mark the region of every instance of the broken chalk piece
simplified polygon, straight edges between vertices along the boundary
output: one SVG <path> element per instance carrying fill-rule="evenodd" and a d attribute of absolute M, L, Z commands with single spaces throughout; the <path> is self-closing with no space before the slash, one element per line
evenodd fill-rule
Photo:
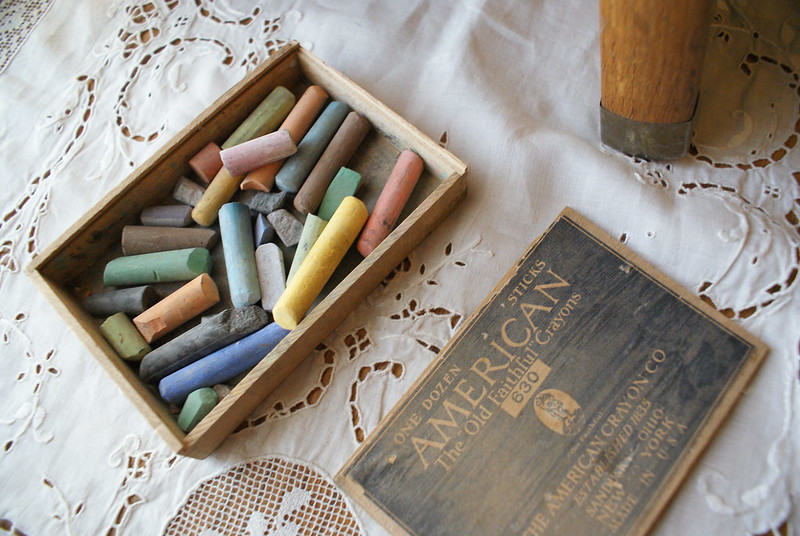
<path fill-rule="evenodd" d="M 285 246 L 290 247 L 294 246 L 299 242 L 302 231 L 303 225 L 295 216 L 285 209 L 280 209 L 270 213 L 267 217 L 268 221 L 273 227 L 278 236 Z"/>
<path fill-rule="evenodd" d="M 280 190 L 293 193 L 297 192 L 317 162 L 349 112 L 349 107 L 342 102 L 332 101 L 326 108 L 302 140 L 297 146 L 297 152 L 285 160 L 284 164 L 275 177 L 275 183 Z"/>
<path fill-rule="evenodd" d="M 282 192 L 270 193 L 258 191 L 244 191 L 237 195 L 235 200 L 248 206 L 252 210 L 267 215 L 279 209 L 283 208 L 291 195 L 286 192 Z"/>
<path fill-rule="evenodd" d="M 344 198 L 350 196 L 354 196 L 361 183 L 361 175 L 354 171 L 343 166 L 328 187 L 320 204 L 316 215 L 325 221 L 329 221 Z"/>
<path fill-rule="evenodd" d="M 296 102 L 294 96 L 288 89 L 278 85 L 250 114 L 221 146 L 223 150 L 268 133 L 274 131 L 290 112 Z"/>
<path fill-rule="evenodd" d="M 360 145 L 371 127 L 370 123 L 356 112 L 350 112 L 311 171 L 294 199 L 294 206 L 302 214 L 312 213 L 316 212 L 331 182 L 342 167 L 349 161 Z"/>
<path fill-rule="evenodd" d="M 213 389 L 209 387 L 206 387 L 196 390 L 188 395 L 178 417 L 177 422 L 180 429 L 187 433 L 193 429 L 199 422 L 209 414 L 218 403 L 220 399 L 218 393 Z"/>
<path fill-rule="evenodd" d="M 210 183 L 223 164 L 220 155 L 221 148 L 214 142 L 210 142 L 188 161 L 189 165 L 200 179 L 206 184 Z"/>
<path fill-rule="evenodd" d="M 119 286 L 140 285 L 160 282 L 187 281 L 196 277 L 202 273 L 210 273 L 212 266 L 212 260 L 209 250 L 202 248 L 189 248 L 179 250 L 167 251 L 120 257 L 111 261 L 106 265 L 103 276 L 104 286 Z"/>
<path fill-rule="evenodd" d="M 357 237 L 368 216 L 367 210 L 363 202 L 354 197 L 347 197 L 342 202 L 288 285 L 285 291 L 272 311 L 275 322 L 287 329 L 294 329 L 304 316 L 315 299 Z"/>
<path fill-rule="evenodd" d="M 417 182 L 422 173 L 424 165 L 422 158 L 412 151 L 404 150 L 400 155 L 389 177 L 376 202 L 372 212 L 357 242 L 357 248 L 360 254 L 365 257 L 371 253 L 389 234 L 393 229 Z"/>
<path fill-rule="evenodd" d="M 244 176 L 232 176 L 224 166 L 214 178 L 200 200 L 195 206 L 192 212 L 192 217 L 197 224 L 204 226 L 210 226 L 216 221 L 220 207 L 231 200 L 233 196 L 238 190 L 240 184 Z"/>
<path fill-rule="evenodd" d="M 181 177 L 176 183 L 172 193 L 173 199 L 182 203 L 193 207 L 197 205 L 206 190 L 195 182 L 183 177 Z"/>
<path fill-rule="evenodd" d="M 218 238 L 217 232 L 213 229 L 199 228 L 158 227 L 143 226 L 125 226 L 122 231 L 121 244 L 124 255 L 135 255 L 156 252 L 199 247 L 210 250 L 216 245 Z"/>
<path fill-rule="evenodd" d="M 139 314 L 158 301 L 158 294 L 153 286 L 148 285 L 142 286 L 94 293 L 83 301 L 83 307 L 92 315 L 96 317 L 107 317 L 120 312 L 134 316 Z"/>
<path fill-rule="evenodd" d="M 183 203 L 178 205 L 168 205 L 148 207 L 142 210 L 140 217 L 142 225 L 148 226 L 171 227 L 185 227 L 192 223 L 191 212 L 191 207 Z"/>
<path fill-rule="evenodd" d="M 203 273 L 132 320 L 148 344 L 158 339 L 215 304 L 219 302 L 220 298 L 217 286 L 208 274 Z"/>
<path fill-rule="evenodd" d="M 311 85 L 303 94 L 279 128 L 279 130 L 287 130 L 293 142 L 297 145 L 306 133 L 327 99 L 328 95 L 320 86 Z M 274 183 L 275 176 L 282 166 L 285 160 L 279 160 L 256 169 L 247 174 L 240 186 L 242 190 L 258 190 L 269 193 Z"/>
<path fill-rule="evenodd" d="M 297 148 L 286 130 L 279 130 L 223 150 L 220 154 L 225 168 L 233 175 L 243 175 L 263 165 L 283 159 L 295 153 Z"/>
<path fill-rule="evenodd" d="M 162 398 L 175 405 L 180 405 L 192 391 L 202 387 L 208 387 L 224 382 L 233 377 L 250 369 L 259 363 L 289 332 L 274 323 L 272 323 L 230 345 L 226 346 L 163 378 L 159 383 L 159 392 Z"/>
<path fill-rule="evenodd" d="M 273 240 L 275 234 L 275 230 L 269 222 L 264 214 L 258 213 L 256 216 L 254 226 L 254 246 L 256 248 Z"/>
<path fill-rule="evenodd" d="M 227 309 L 221 312 L 201 319 L 199 324 L 171 340 L 156 348 L 143 359 L 140 365 L 139 374 L 142 380 L 148 383 L 153 383 L 207 355 L 244 337 L 265 326 L 269 320 L 269 315 L 261 307 L 255 306 Z"/>
<path fill-rule="evenodd" d="M 310 213 L 306 219 L 287 278 L 286 279 L 287 283 L 291 280 L 310 250 L 319 237 L 328 222 Z"/>
<path fill-rule="evenodd" d="M 253 231 L 248 207 L 240 203 L 227 203 L 220 208 L 219 215 L 219 222 L 231 301 L 235 308 L 254 304 L 261 298 L 255 259 Z"/>
<path fill-rule="evenodd" d="M 133 361 L 138 361 L 151 351 L 151 348 L 125 313 L 120 312 L 113 315 L 106 319 L 100 326 L 100 331 L 104 337 L 114 349 L 123 359 Z"/>
<path fill-rule="evenodd" d="M 270 312 L 285 289 L 286 283 L 285 267 L 284 263 L 283 254 L 279 247 L 273 243 L 268 243 L 258 247 L 255 252 L 259 283 L 260 285 L 263 309 Z"/>

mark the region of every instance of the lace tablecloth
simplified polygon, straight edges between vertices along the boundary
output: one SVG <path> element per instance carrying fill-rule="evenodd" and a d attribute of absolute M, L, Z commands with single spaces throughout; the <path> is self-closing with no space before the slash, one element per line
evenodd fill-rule
<path fill-rule="evenodd" d="M 460 2 L 329 0 L 304 1 L 154 0 L 28 0 L 0 3 L 0 167 L 3 187 L 0 191 L 0 393 L 0 530 L 13 534 L 384 534 L 384 530 L 344 496 L 331 479 L 522 251 L 569 204 L 771 346 L 764 365 L 667 510 L 654 534 L 796 534 L 800 528 L 800 408 L 798 366 L 800 359 L 800 153 L 797 146 L 800 133 L 800 7 L 790 0 L 752 1 L 720 0 L 715 7 L 692 154 L 673 163 L 650 163 L 615 154 L 599 144 L 599 31 L 596 5 L 581 1 L 464 0 Z M 21 271 L 31 258 L 224 91 L 286 41 L 297 40 L 470 164 L 468 198 L 292 375 L 213 456 L 201 461 L 175 456 L 135 410 Z"/>

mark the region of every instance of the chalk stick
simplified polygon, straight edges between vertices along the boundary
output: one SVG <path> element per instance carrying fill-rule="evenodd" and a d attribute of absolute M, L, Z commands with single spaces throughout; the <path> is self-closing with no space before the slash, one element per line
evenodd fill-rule
<path fill-rule="evenodd" d="M 252 210 L 267 215 L 284 207 L 289 199 L 290 194 L 286 192 L 280 192 L 270 193 L 250 190 L 241 192 L 236 196 L 235 200 L 248 206 Z"/>
<path fill-rule="evenodd" d="M 255 254 L 263 309 L 271 311 L 277 301 L 285 289 L 286 283 L 286 278 L 284 260 L 282 252 L 276 244 L 272 243 L 268 243 L 257 247 Z"/>
<path fill-rule="evenodd" d="M 194 391 L 187 396 L 177 420 L 178 425 L 180 429 L 187 433 L 193 429 L 200 421 L 208 415 L 219 402 L 219 397 L 216 391 L 208 386 Z"/>
<path fill-rule="evenodd" d="M 302 232 L 303 224 L 293 215 L 285 209 L 279 209 L 267 215 L 268 220 L 275 230 L 276 233 L 285 246 L 290 247 L 294 246 L 299 242 Z"/>
<path fill-rule="evenodd" d="M 290 112 L 295 103 L 294 95 L 284 87 L 279 86 L 273 89 L 270 93 L 227 139 L 221 146 L 223 150 L 268 133 L 274 131 Z"/>
<path fill-rule="evenodd" d="M 306 314 L 309 308 L 357 237 L 368 216 L 365 204 L 355 197 L 347 197 L 342 202 L 299 268 L 272 311 L 275 322 L 287 329 L 294 329 Z"/>
<path fill-rule="evenodd" d="M 222 401 L 225 397 L 229 395 L 232 390 L 227 384 L 221 383 L 222 384 L 217 384 L 211 387 L 216 393 L 218 395 L 219 401 Z"/>
<path fill-rule="evenodd" d="M 148 343 L 158 339 L 220 301 L 220 296 L 216 285 L 209 275 L 204 273 L 194 279 L 133 319 L 133 322 Z"/>
<path fill-rule="evenodd" d="M 417 182 L 424 168 L 423 160 L 415 153 L 409 150 L 403 150 L 400 155 L 376 202 L 372 212 L 357 242 L 357 248 L 360 254 L 365 257 L 371 253 L 388 235 L 393 229 Z"/>
<path fill-rule="evenodd" d="M 103 279 L 105 286 L 119 286 L 140 285 L 160 282 L 187 281 L 196 277 L 202 273 L 210 273 L 212 266 L 212 260 L 209 251 L 203 248 L 189 248 L 179 250 L 167 251 L 120 257 L 107 263 L 104 272 Z"/>
<path fill-rule="evenodd" d="M 233 175 L 243 175 L 257 168 L 276 161 L 282 160 L 296 152 L 296 146 L 287 130 L 278 130 L 228 148 L 221 151 L 220 157 L 229 173 Z"/>
<path fill-rule="evenodd" d="M 191 207 L 183 203 L 178 205 L 168 205 L 148 207 L 141 212 L 140 216 L 141 224 L 147 226 L 170 227 L 186 227 L 192 222 L 191 215 Z"/>
<path fill-rule="evenodd" d="M 256 305 L 241 308 L 227 309 L 221 312 L 201 319 L 199 324 L 160 346 L 145 356 L 140 365 L 139 374 L 144 382 L 153 383 L 213 352 L 238 340 L 264 327 L 269 321 L 268 313 Z"/>
<path fill-rule="evenodd" d="M 299 144 L 306 133 L 327 99 L 328 95 L 320 86 L 311 85 L 303 94 L 279 128 L 279 130 L 287 130 L 295 144 Z M 263 166 L 248 173 L 240 186 L 242 190 L 258 190 L 269 193 L 274 183 L 275 176 L 285 162 L 281 160 Z"/>
<path fill-rule="evenodd" d="M 255 303 L 261 298 L 254 252 L 254 240 L 249 208 L 240 203 L 227 203 L 220 208 L 219 216 L 220 230 L 222 237 L 223 250 L 231 300 L 235 307 L 241 307 Z"/>
<path fill-rule="evenodd" d="M 297 146 L 297 152 L 285 160 L 284 164 L 275 177 L 275 183 L 280 190 L 293 193 L 297 192 L 315 165 L 349 112 L 349 107 L 345 104 L 334 100 L 326 108 Z"/>
<path fill-rule="evenodd" d="M 371 128 L 370 123 L 356 112 L 350 112 L 337 131 L 335 135 L 303 183 L 294 200 L 294 206 L 302 214 L 315 213 L 329 185 L 339 171 L 351 158 Z"/>
<path fill-rule="evenodd" d="M 287 283 L 292 279 L 297 270 L 320 235 L 327 224 L 327 220 L 324 220 L 310 213 L 306 218 L 303 228 L 289 272 L 286 279 Z"/>
<path fill-rule="evenodd" d="M 125 226 L 122 231 L 121 244 L 124 255 L 133 255 L 198 247 L 210 250 L 216 245 L 218 238 L 217 232 L 212 229 L 199 228 L 156 227 L 146 226 Z"/>
<path fill-rule="evenodd" d="M 354 171 L 343 166 L 336 175 L 328 187 L 322 199 L 317 212 L 317 216 L 326 221 L 329 221 L 344 198 L 350 196 L 354 196 L 361 183 L 361 175 Z"/>
<path fill-rule="evenodd" d="M 122 359 L 132 361 L 138 361 L 151 351 L 151 348 L 125 313 L 120 312 L 113 315 L 106 319 L 99 327 L 101 333 Z"/>
<path fill-rule="evenodd" d="M 220 155 L 221 148 L 214 142 L 210 142 L 193 157 L 188 161 L 189 165 L 200 179 L 206 184 L 210 183 L 223 164 Z"/>
<path fill-rule="evenodd" d="M 254 247 L 257 248 L 262 245 L 272 241 L 275 235 L 275 230 L 269 222 L 264 214 L 258 213 L 256 216 L 254 226 Z"/>
<path fill-rule="evenodd" d="M 157 293 L 152 285 L 141 286 L 95 293 L 91 295 L 83 301 L 83 307 L 92 315 L 96 317 L 107 317 L 120 312 L 131 315 L 137 315 L 153 305 L 158 299 Z"/>
<path fill-rule="evenodd" d="M 233 377 L 252 368 L 262 360 L 289 332 L 272 322 L 265 327 L 247 336 L 232 344 L 222 348 L 187 366 L 163 378 L 159 383 L 159 392 L 162 398 L 175 405 L 180 405 L 192 391 L 202 387 L 207 387 L 224 382 Z"/>
<path fill-rule="evenodd" d="M 173 199 L 180 202 L 193 207 L 199 202 L 205 192 L 204 188 L 195 182 L 183 177 L 181 177 L 177 182 L 173 190 L 172 195 Z"/>
<path fill-rule="evenodd" d="M 220 207 L 231 200 L 233 196 L 238 190 L 240 184 L 244 177 L 243 175 L 238 176 L 234 176 L 229 173 L 225 167 L 222 167 L 203 194 L 201 198 L 195 206 L 192 212 L 192 217 L 195 222 L 203 226 L 210 226 L 216 221 Z"/>

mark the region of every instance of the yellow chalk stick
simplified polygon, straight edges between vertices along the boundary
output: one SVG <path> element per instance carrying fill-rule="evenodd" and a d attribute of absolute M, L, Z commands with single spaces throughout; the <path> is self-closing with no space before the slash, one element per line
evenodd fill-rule
<path fill-rule="evenodd" d="M 244 178 L 244 175 L 236 176 L 231 175 L 223 166 L 211 182 L 198 203 L 192 211 L 192 217 L 195 222 L 203 226 L 210 226 L 216 221 L 219 210 L 223 204 L 227 203 L 239 189 L 240 184 Z"/>
<path fill-rule="evenodd" d="M 359 234 L 368 217 L 368 212 L 363 202 L 353 196 L 345 197 L 290 282 L 272 310 L 275 322 L 285 329 L 294 329 L 303 317 L 342 259 Z"/>

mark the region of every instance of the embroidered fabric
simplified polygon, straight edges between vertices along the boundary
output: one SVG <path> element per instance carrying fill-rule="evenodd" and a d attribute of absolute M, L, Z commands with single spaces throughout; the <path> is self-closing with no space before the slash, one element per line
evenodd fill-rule
<path fill-rule="evenodd" d="M 12 534 L 386 534 L 378 524 L 346 498 L 330 478 L 409 387 L 513 262 L 567 204 L 577 209 L 662 270 L 767 343 L 772 352 L 656 526 L 654 534 L 798 534 L 800 446 L 800 314 L 798 272 L 800 268 L 800 33 L 800 8 L 789 0 L 720 0 L 715 6 L 691 155 L 667 164 L 628 158 L 599 145 L 599 58 L 597 13 L 584 2 L 511 1 L 422 2 L 183 0 L 52 1 L 3 4 L 0 79 L 0 154 L 3 184 L 0 201 L 0 383 L 6 401 L 0 408 L 0 477 L 9 493 L 0 493 L 0 531 Z M 399 266 L 206 461 L 176 457 L 100 369 L 80 342 L 21 272 L 30 259 L 209 104 L 279 46 L 294 38 L 470 164 L 469 194 L 457 211 Z M 42 19 L 8 23 L 7 10 L 28 10 Z"/>

